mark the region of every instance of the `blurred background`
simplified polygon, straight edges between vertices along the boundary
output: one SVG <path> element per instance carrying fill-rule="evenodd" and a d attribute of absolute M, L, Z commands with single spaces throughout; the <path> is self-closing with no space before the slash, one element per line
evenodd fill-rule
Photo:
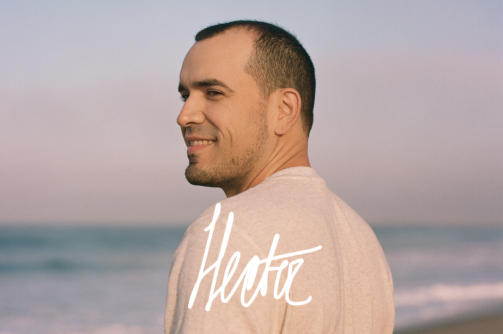
<path fill-rule="evenodd" d="M 395 281 L 398 329 L 498 307 L 503 301 L 503 23 L 503 2 L 497 1 L 223 1 L 1 1 L 0 6 L 0 333 L 30 332 L 37 325 L 41 333 L 161 333 L 165 293 L 171 257 L 186 227 L 208 206 L 226 197 L 221 190 L 190 186 L 185 179 L 186 151 L 176 119 L 182 104 L 177 91 L 179 69 L 197 31 L 211 24 L 238 19 L 256 19 L 275 23 L 294 33 L 311 55 L 318 76 L 314 124 L 310 139 L 310 162 L 333 191 L 357 211 L 373 227 L 385 250 Z"/>

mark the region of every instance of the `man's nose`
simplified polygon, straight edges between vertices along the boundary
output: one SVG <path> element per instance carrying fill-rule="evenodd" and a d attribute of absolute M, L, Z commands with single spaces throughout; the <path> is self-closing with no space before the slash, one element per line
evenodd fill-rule
<path fill-rule="evenodd" d="M 194 124 L 199 124 L 203 123 L 205 117 L 203 110 L 203 106 L 202 106 L 196 102 L 196 99 L 192 99 L 189 97 L 185 102 L 183 106 L 177 119 L 177 123 L 182 127 L 187 127 Z"/>

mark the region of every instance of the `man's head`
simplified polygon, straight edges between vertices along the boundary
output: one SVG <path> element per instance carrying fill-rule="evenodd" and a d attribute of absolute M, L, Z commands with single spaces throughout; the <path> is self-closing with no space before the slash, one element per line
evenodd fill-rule
<path fill-rule="evenodd" d="M 314 70 L 307 74 L 298 70 L 299 63 L 289 45 L 297 43 L 312 68 L 309 57 L 293 36 L 272 25 L 257 22 L 238 21 L 206 28 L 197 34 L 195 43 L 186 56 L 181 69 L 179 90 L 185 103 L 177 119 L 188 147 L 189 165 L 186 170 L 187 180 L 193 184 L 222 188 L 229 197 L 257 184 L 276 171 L 294 165 L 308 165 L 307 154 L 307 138 L 312 119 L 312 106 L 314 98 Z M 311 105 L 310 116 L 305 119 L 301 110 L 305 110 L 305 104 Z M 306 104 L 299 90 L 303 90 L 310 85 Z M 312 85 L 300 83 L 303 79 L 312 81 Z M 306 162 L 298 162 L 304 151 Z M 258 30 L 257 25 L 270 30 Z M 281 51 L 274 53 L 276 44 Z"/>
<path fill-rule="evenodd" d="M 299 93 L 302 101 L 301 112 L 301 118 L 304 129 L 308 135 L 312 127 L 316 83 L 314 66 L 308 54 L 295 36 L 275 25 L 263 22 L 239 20 L 210 26 L 198 32 L 195 37 L 196 42 L 204 40 L 234 28 L 241 28 L 254 33 L 256 37 L 253 53 L 247 63 L 246 70 L 255 80 L 261 89 L 263 96 L 267 98 L 275 90 L 288 87 L 296 89 Z"/>

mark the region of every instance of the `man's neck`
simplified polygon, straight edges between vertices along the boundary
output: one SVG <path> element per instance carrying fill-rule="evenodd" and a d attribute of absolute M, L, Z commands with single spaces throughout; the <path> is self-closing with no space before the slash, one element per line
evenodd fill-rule
<path fill-rule="evenodd" d="M 275 155 L 264 167 L 252 174 L 250 178 L 244 182 L 239 186 L 226 189 L 222 188 L 224 191 L 227 197 L 231 197 L 243 192 L 260 184 L 268 177 L 279 171 L 293 167 L 311 167 L 308 156 L 307 149 L 307 144 L 306 147 L 295 153 L 288 156 L 283 156 Z"/>

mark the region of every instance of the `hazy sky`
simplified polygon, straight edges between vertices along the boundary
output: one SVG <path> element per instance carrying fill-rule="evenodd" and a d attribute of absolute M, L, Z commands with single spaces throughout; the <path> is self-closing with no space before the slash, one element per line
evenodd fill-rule
<path fill-rule="evenodd" d="M 0 2 L 0 223 L 188 223 L 208 206 L 225 197 L 222 190 L 191 186 L 185 181 L 186 151 L 176 119 L 182 104 L 177 92 L 179 69 L 197 31 L 210 24 L 237 19 L 258 19 L 276 23 L 296 34 L 312 57 L 317 73 L 318 87 L 315 106 L 315 120 L 310 141 L 310 163 L 326 181 L 330 188 L 372 224 L 387 223 L 461 223 L 466 224 L 503 223 L 503 2 L 499 1 L 170 1 L 4 1 Z"/>

